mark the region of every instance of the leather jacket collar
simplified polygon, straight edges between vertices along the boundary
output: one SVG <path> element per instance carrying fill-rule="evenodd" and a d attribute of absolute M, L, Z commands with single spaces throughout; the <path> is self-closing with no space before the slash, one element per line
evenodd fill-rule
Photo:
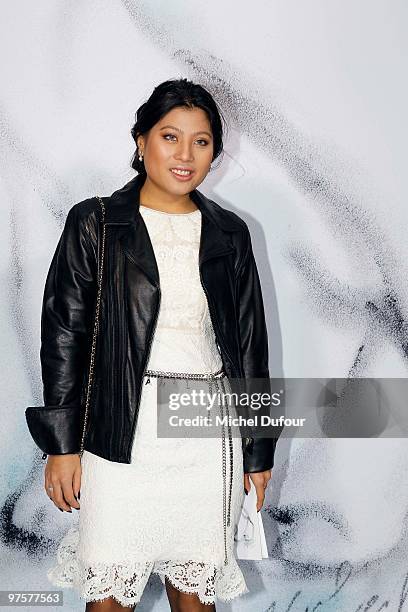
<path fill-rule="evenodd" d="M 139 211 L 140 205 L 140 192 L 145 180 L 145 175 L 138 174 L 121 188 L 115 191 L 110 198 L 111 206 L 107 207 L 105 222 L 112 225 L 127 225 L 120 239 L 126 256 L 134 263 L 142 268 L 155 284 L 159 285 L 159 274 L 153 250 L 143 218 Z M 196 189 L 189 193 L 191 198 L 202 213 L 202 227 L 199 251 L 199 267 L 208 259 L 232 252 L 235 248 L 229 239 L 228 232 L 243 231 L 243 221 L 237 216 L 235 221 L 232 217 L 233 213 L 226 214 L 223 209 Z"/>

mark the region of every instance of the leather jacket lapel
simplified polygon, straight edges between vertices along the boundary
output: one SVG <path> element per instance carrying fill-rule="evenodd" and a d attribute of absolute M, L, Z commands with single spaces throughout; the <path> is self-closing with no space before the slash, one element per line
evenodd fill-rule
<path fill-rule="evenodd" d="M 119 239 L 123 247 L 125 255 L 134 263 L 143 269 L 154 284 L 159 285 L 159 274 L 154 252 L 145 222 L 139 211 L 140 201 L 140 190 L 143 185 L 145 177 L 141 175 L 137 175 L 122 188 L 114 192 L 111 197 L 111 205 L 107 207 L 106 223 L 113 225 L 125 225 L 124 230 Z M 235 248 L 229 240 L 228 232 L 242 230 L 242 224 L 227 219 L 211 205 L 211 201 L 196 190 L 192 190 L 190 196 L 202 213 L 202 224 L 199 253 L 199 267 L 206 260 L 231 253 Z"/>
<path fill-rule="evenodd" d="M 159 286 L 159 273 L 153 248 L 147 228 L 141 215 L 138 215 L 138 220 L 130 222 L 128 230 L 119 238 L 122 245 L 125 255 L 134 263 L 141 268 L 156 286 Z"/>

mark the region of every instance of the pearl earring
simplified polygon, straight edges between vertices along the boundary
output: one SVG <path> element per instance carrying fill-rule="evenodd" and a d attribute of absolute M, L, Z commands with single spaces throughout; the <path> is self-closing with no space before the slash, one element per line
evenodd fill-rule
<path fill-rule="evenodd" d="M 138 158 L 141 163 L 143 160 L 143 155 L 140 151 L 139 153 L 139 157 Z"/>

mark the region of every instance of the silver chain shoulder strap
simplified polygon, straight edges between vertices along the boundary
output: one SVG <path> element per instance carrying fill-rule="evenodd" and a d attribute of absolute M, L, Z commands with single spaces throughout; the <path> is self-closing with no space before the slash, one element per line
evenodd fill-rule
<path fill-rule="evenodd" d="M 89 408 L 94 370 L 95 351 L 98 331 L 99 327 L 99 316 L 101 297 L 105 249 L 105 235 L 106 231 L 105 222 L 105 205 L 101 197 L 97 195 L 96 197 L 99 201 L 101 207 L 103 223 L 102 224 L 102 234 L 100 254 L 100 262 L 98 274 L 98 287 L 96 303 L 94 325 L 90 359 L 89 372 L 86 393 L 84 421 L 79 455 L 81 458 L 84 450 L 84 442 L 88 417 Z"/>

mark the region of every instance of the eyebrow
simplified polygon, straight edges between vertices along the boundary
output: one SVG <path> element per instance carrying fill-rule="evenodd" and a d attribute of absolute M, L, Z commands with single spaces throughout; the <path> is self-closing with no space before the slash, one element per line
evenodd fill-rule
<path fill-rule="evenodd" d="M 163 130 L 164 129 L 170 128 L 182 133 L 184 131 L 174 126 L 168 125 L 161 127 L 159 131 Z M 207 131 L 203 130 L 201 131 L 195 132 L 194 131 L 193 136 L 200 134 L 207 134 L 211 139 L 212 135 Z"/>

